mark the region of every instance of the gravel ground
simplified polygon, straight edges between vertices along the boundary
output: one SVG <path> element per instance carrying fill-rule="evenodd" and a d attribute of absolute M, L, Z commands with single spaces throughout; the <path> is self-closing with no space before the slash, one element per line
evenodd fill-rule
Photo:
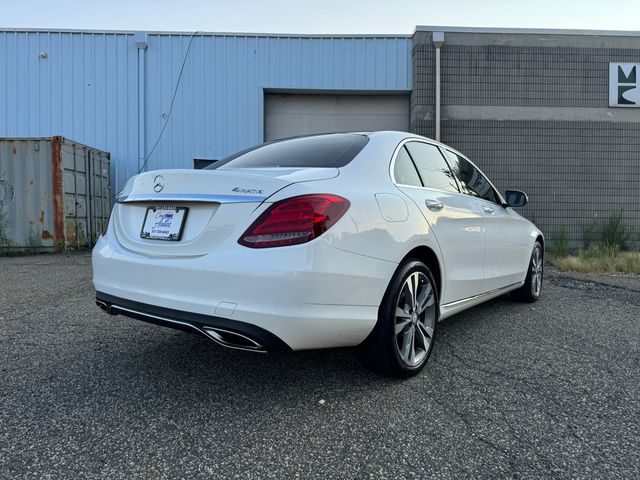
<path fill-rule="evenodd" d="M 223 350 L 204 338 L 102 313 L 93 303 L 89 254 L 74 254 L 0 259 L 0 478 L 107 478 L 112 479 L 235 478 L 257 479 L 274 478 L 640 478 L 640 278 L 563 275 L 549 270 L 540 302 L 529 306 L 501 298 L 441 322 L 433 355 L 422 375 L 407 381 L 391 381 L 362 370 L 350 349 L 277 355 L 261 355 Z"/>

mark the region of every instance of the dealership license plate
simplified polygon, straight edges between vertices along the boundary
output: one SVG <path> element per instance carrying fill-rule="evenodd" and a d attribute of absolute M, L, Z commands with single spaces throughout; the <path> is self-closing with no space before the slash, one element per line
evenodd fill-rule
<path fill-rule="evenodd" d="M 140 237 L 146 239 L 173 241 L 180 241 L 188 209 L 184 207 L 162 206 L 148 207 L 145 216 L 141 232 Z"/>

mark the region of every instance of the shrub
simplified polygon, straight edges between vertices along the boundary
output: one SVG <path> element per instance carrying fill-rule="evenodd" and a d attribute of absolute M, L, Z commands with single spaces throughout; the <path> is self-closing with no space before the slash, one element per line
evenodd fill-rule
<path fill-rule="evenodd" d="M 7 235 L 7 231 L 9 226 L 9 223 L 4 213 L 0 212 L 0 255 L 5 255 L 9 254 L 12 245 L 10 240 Z"/>
<path fill-rule="evenodd" d="M 551 263 L 562 271 L 571 271 L 587 273 L 627 273 L 640 274 L 640 252 L 622 251 L 614 246 L 594 245 L 589 248 L 580 250 L 575 256 L 559 257 L 555 257 L 551 259 Z"/>
<path fill-rule="evenodd" d="M 568 235 L 566 230 L 562 229 L 553 235 L 551 239 L 551 252 L 553 256 L 564 257 L 568 255 Z"/>
<path fill-rule="evenodd" d="M 40 234 L 38 230 L 34 230 L 32 226 L 29 226 L 29 230 L 26 239 L 25 237 L 26 251 L 31 254 L 35 256 L 39 252 L 42 245 Z"/>
<path fill-rule="evenodd" d="M 602 245 L 610 247 L 615 247 L 624 251 L 630 238 L 630 236 L 622 221 L 622 214 L 612 214 L 604 228 L 602 236 Z"/>
<path fill-rule="evenodd" d="M 595 233 L 596 231 L 596 226 L 595 222 L 590 224 L 583 227 L 583 248 L 588 249 L 596 243 Z"/>

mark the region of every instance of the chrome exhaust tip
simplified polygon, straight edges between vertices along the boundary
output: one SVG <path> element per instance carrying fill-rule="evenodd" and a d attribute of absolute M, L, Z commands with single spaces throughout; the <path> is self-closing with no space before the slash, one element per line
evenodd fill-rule
<path fill-rule="evenodd" d="M 261 352 L 263 353 L 267 351 L 264 346 L 252 339 L 242 334 L 215 327 L 203 327 L 203 332 L 210 338 L 223 347 L 248 351 Z"/>
<path fill-rule="evenodd" d="M 108 313 L 110 313 L 109 310 L 109 306 L 105 302 L 98 300 L 95 301 L 96 305 Z"/>

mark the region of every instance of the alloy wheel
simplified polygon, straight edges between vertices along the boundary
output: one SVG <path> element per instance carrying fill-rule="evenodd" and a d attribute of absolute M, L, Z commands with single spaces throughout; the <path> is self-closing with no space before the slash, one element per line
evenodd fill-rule
<path fill-rule="evenodd" d="M 532 292 L 536 297 L 540 295 L 542 281 L 543 271 L 543 260 L 541 250 L 540 248 L 535 248 L 532 256 L 531 265 L 531 284 Z"/>
<path fill-rule="evenodd" d="M 421 272 L 412 272 L 405 281 L 400 291 L 395 313 L 395 342 L 398 353 L 403 362 L 410 367 L 415 367 L 421 364 L 426 358 L 433 339 L 436 315 L 436 308 L 435 293 L 428 276 Z"/>

